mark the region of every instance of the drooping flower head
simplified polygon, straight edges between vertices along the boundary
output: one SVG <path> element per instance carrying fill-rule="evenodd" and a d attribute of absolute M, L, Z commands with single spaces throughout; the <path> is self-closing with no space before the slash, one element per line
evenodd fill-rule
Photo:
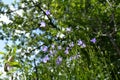
<path fill-rule="evenodd" d="M 82 40 L 78 40 L 78 44 L 79 46 L 83 44 Z"/>
<path fill-rule="evenodd" d="M 46 25 L 46 23 L 45 22 L 41 22 L 40 25 L 40 27 L 45 27 Z"/>
<path fill-rule="evenodd" d="M 62 57 L 59 56 L 56 61 L 56 65 L 57 63 L 59 65 L 62 61 Z"/>
<path fill-rule="evenodd" d="M 96 43 L 96 38 L 92 38 L 90 41 L 90 42 L 95 43 Z"/>
<path fill-rule="evenodd" d="M 43 63 L 47 63 L 48 59 L 49 60 L 51 59 L 47 56 L 49 55 L 47 55 L 42 59 Z"/>
<path fill-rule="evenodd" d="M 42 51 L 47 52 L 48 48 L 47 46 L 43 46 Z"/>
<path fill-rule="evenodd" d="M 54 49 L 55 50 L 50 50 L 50 52 L 49 50 L 50 56 L 52 56 L 58 52 Z"/>
<path fill-rule="evenodd" d="M 68 32 L 72 31 L 71 30 L 71 28 L 67 27 L 66 30 Z"/>
<path fill-rule="evenodd" d="M 87 47 L 85 46 L 87 45 L 83 43 L 81 46 L 83 48 Z"/>
<path fill-rule="evenodd" d="M 65 54 L 69 54 L 69 47 L 66 47 L 66 50 L 64 52 Z"/>
<path fill-rule="evenodd" d="M 54 50 L 55 46 L 53 43 L 51 46 Z"/>
<path fill-rule="evenodd" d="M 70 47 L 66 47 L 67 51 L 69 48 Z"/>
<path fill-rule="evenodd" d="M 61 50 L 63 48 L 60 46 L 58 46 L 58 49 Z"/>
<path fill-rule="evenodd" d="M 53 51 L 51 50 L 49 51 L 50 55 L 53 55 Z"/>
<path fill-rule="evenodd" d="M 82 47 L 80 48 L 85 48 L 86 46 L 86 45 L 82 40 L 78 40 L 78 45 Z"/>
<path fill-rule="evenodd" d="M 46 10 L 46 15 L 50 15 L 50 11 L 48 10 Z"/>
<path fill-rule="evenodd" d="M 65 54 L 69 54 L 68 48 L 66 51 L 65 49 Z"/>

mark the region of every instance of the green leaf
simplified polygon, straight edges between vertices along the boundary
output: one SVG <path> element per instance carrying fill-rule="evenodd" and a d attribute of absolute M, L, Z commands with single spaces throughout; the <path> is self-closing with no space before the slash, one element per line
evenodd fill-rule
<path fill-rule="evenodd" d="M 9 64 L 10 66 L 20 68 L 21 66 L 19 62 L 9 62 Z"/>
<path fill-rule="evenodd" d="M 1 75 L 4 73 L 0 72 L 0 76 Z"/>
<path fill-rule="evenodd" d="M 2 54 L 3 56 L 4 52 L 0 52 L 0 54 Z"/>
<path fill-rule="evenodd" d="M 13 55 L 17 54 L 16 53 L 17 47 L 14 47 L 13 51 Z"/>

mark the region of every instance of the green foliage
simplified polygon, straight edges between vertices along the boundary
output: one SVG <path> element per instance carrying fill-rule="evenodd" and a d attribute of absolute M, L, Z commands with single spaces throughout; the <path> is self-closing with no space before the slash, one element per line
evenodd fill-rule
<path fill-rule="evenodd" d="M 10 62 L 7 64 L 10 64 L 10 66 L 20 68 L 21 67 L 19 63 L 17 62 Z"/>
<path fill-rule="evenodd" d="M 1 55 L 5 54 L 3 53 L 5 52 L 0 52 Z"/>
<path fill-rule="evenodd" d="M 12 5 L 15 10 L 13 10 L 7 5 L 0 3 L 0 14 L 6 15 L 9 18 L 10 22 L 1 21 L 2 25 L 1 29 L 3 34 L 2 33 L 3 38 L 8 41 L 12 41 L 12 46 L 6 45 L 5 49 L 9 53 L 4 55 L 5 63 L 7 62 L 11 67 L 15 69 L 7 72 L 13 76 L 14 72 L 15 72 L 21 80 L 44 80 L 42 79 L 49 80 L 69 80 L 67 79 L 74 80 L 105 80 L 103 79 L 110 80 L 114 80 L 112 79 L 119 80 L 120 78 L 119 76 L 120 72 L 120 48 L 119 50 L 120 44 L 119 38 L 120 36 L 120 27 L 119 29 L 120 21 L 119 17 L 120 10 L 119 1 L 115 0 L 31 0 L 33 1 L 25 0 L 20 0 L 20 2 L 14 2 Z M 9 56 L 13 56 L 15 58 L 14 61 L 8 61 Z M 4 54 L 1 51 L 0 54 Z M 16 76 L 13 77 L 16 78 Z"/>

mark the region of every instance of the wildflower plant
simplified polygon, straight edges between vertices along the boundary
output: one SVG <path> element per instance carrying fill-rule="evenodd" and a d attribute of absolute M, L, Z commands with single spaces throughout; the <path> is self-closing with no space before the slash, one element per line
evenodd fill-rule
<path fill-rule="evenodd" d="M 5 69 L 9 68 L 6 62 L 13 70 L 5 72 L 9 74 L 7 75 L 16 79 L 19 78 L 21 80 L 106 80 L 120 80 L 119 73 L 120 72 L 119 57 L 120 53 L 119 46 L 120 41 L 119 40 L 120 35 L 119 28 L 119 15 L 120 11 L 119 6 L 119 0 L 114 1 L 110 1 L 106 0 L 105 1 L 93 0 L 88 0 L 84 1 L 80 0 L 36 0 L 35 1 L 21 0 L 20 2 L 16 2 L 12 5 L 16 10 L 11 10 L 8 6 L 1 2 L 0 5 L 0 11 L 1 15 L 7 15 L 9 23 L 4 21 L 0 17 L 0 21 L 2 24 L 0 38 L 5 40 L 9 42 L 10 39 L 12 45 L 6 44 L 5 49 L 9 52 L 5 54 L 1 53 L 3 61 L 3 65 L 5 62 Z M 8 54 L 14 56 L 14 60 L 10 62 Z M 17 11 L 23 10 L 22 15 L 17 15 Z M 16 50 L 10 49 L 16 46 Z M 17 77 L 14 75 L 18 75 Z M 8 76 L 6 80 L 10 78 L 8 78 Z M 23 5 L 20 4 L 25 4 Z M 18 5 L 16 6 L 13 5 Z"/>

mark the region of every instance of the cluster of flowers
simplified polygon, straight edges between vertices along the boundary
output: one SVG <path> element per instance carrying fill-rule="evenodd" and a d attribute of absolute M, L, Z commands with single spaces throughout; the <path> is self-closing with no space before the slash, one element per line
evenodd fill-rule
<path fill-rule="evenodd" d="M 47 63 L 47 61 L 49 61 L 51 56 L 53 56 L 56 52 L 57 54 L 57 50 L 55 50 L 55 46 L 53 43 L 51 46 L 52 50 L 49 50 L 47 46 L 43 46 L 41 49 L 42 51 L 46 53 L 46 52 L 50 53 L 46 55 L 42 60 L 43 63 Z M 64 52 L 63 53 L 67 55 L 67 53 L 68 55 L 70 50 L 73 46 L 74 48 L 75 43 L 74 45 L 74 42 L 71 42 L 70 44 L 69 42 L 69 46 L 65 48 Z M 86 45 L 81 39 L 77 41 L 77 45 L 81 47 L 81 48 L 85 48 L 86 46 Z M 56 64 L 60 64 L 62 61 L 62 57 L 60 56 L 59 55 L 56 61 Z M 96 38 L 94 38 L 90 40 L 90 42 L 95 43 L 96 43 Z M 58 45 L 60 46 L 57 46 L 57 49 L 60 50 L 62 49 L 62 46 Z M 70 60 L 74 59 L 75 58 L 71 57 Z M 64 48 L 63 47 L 63 49 L 64 49 Z"/>
<path fill-rule="evenodd" d="M 49 46 L 43 46 L 41 50 L 44 52 L 48 52 L 51 54 L 47 54 L 42 60 L 43 63 L 48 63 L 46 62 L 50 60 L 50 56 L 53 56 L 54 53 L 58 53 L 57 52 L 55 49 L 55 45 L 51 45 L 52 49 L 53 49 L 55 50 L 50 50 L 49 52 L 48 47 Z M 74 47 L 74 42 L 71 42 L 68 47 L 67 46 L 63 53 L 68 54 L 69 54 L 70 49 L 73 47 Z M 85 48 L 86 46 L 86 45 L 80 38 L 77 42 L 77 45 L 81 47 L 81 48 Z M 60 56 L 59 55 L 56 61 L 56 64 L 60 64 L 62 61 L 62 57 Z M 43 21 L 40 23 L 40 27 L 45 27 L 46 25 L 47 24 Z M 50 15 L 50 11 L 49 10 L 45 10 L 47 11 L 45 12 L 48 17 Z M 95 43 L 96 42 L 96 38 L 94 38 L 90 40 L 90 42 Z M 66 31 L 70 32 L 71 30 L 71 28 L 66 28 Z M 57 37 L 60 36 L 62 38 L 65 36 L 63 35 L 58 34 Z M 61 50 L 63 48 L 60 46 L 58 46 L 58 50 Z M 72 59 L 74 58 L 69 58 Z"/>

